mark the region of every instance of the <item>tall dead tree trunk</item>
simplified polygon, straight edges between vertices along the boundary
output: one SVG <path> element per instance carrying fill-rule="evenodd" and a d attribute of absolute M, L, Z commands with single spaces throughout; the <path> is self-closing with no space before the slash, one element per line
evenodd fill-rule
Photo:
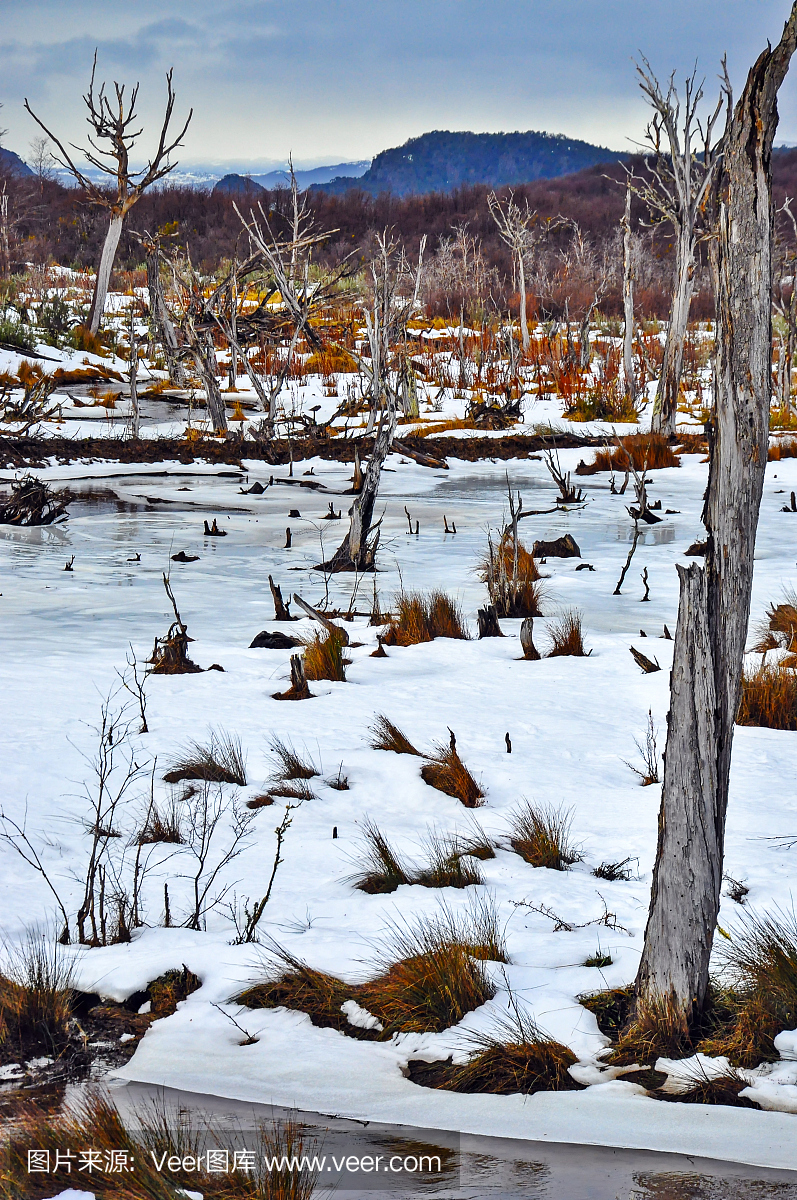
<path fill-rule="evenodd" d="M 631 226 L 631 189 L 628 185 L 626 192 L 626 198 L 624 214 L 621 224 L 623 235 L 623 298 L 624 320 L 623 355 L 624 380 L 626 396 L 633 405 L 636 400 L 636 387 L 634 374 L 633 353 L 634 318 L 634 287 L 633 250 Z"/>
<path fill-rule="evenodd" d="M 655 398 L 651 429 L 671 437 L 676 434 L 677 409 L 683 366 L 684 348 L 693 291 L 694 261 L 694 235 L 692 230 L 684 227 L 677 238 L 674 287 L 661 371 Z"/>
<path fill-rule="evenodd" d="M 678 567 L 681 590 L 674 654 L 663 794 L 650 910 L 636 986 L 639 1000 L 671 999 L 690 1020 L 701 1011 L 707 992 L 709 961 L 719 907 L 732 742 L 749 614 L 756 529 L 767 457 L 771 377 L 771 328 L 772 242 L 771 151 L 778 120 L 777 94 L 797 44 L 797 0 L 778 46 L 763 52 L 753 67 L 724 139 L 722 174 L 716 183 L 720 222 L 711 260 L 716 294 L 717 334 L 714 410 L 710 424 L 710 469 L 702 519 L 708 533 L 705 566 Z"/>
<path fill-rule="evenodd" d="M 185 370 L 178 356 L 178 342 L 173 322 L 166 303 L 160 271 L 160 259 L 157 244 L 144 240 L 146 255 L 147 277 L 150 312 L 150 317 L 162 347 L 167 370 L 171 381 L 177 387 L 184 388 L 186 384 L 186 375 Z"/>
<path fill-rule="evenodd" d="M 206 394 L 207 409 L 215 434 L 225 434 L 228 429 L 225 403 L 222 396 L 217 375 L 217 363 L 213 338 L 211 331 L 197 330 L 192 341 L 193 357 Z"/>
<path fill-rule="evenodd" d="M 371 455 L 365 473 L 361 491 L 355 499 L 350 512 L 350 528 L 344 540 L 331 559 L 315 568 L 332 573 L 350 570 L 365 571 L 374 569 L 378 535 L 368 543 L 368 537 L 372 527 L 373 515 L 383 465 L 392 444 L 397 422 L 396 398 L 391 389 L 386 389 L 385 404 Z"/>

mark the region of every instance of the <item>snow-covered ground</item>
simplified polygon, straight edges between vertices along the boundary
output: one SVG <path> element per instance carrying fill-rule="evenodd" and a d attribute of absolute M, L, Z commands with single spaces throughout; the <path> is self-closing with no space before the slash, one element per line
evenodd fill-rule
<path fill-rule="evenodd" d="M 347 881 L 360 859 L 362 823 L 369 816 L 407 857 L 420 857 L 426 832 L 465 833 L 478 826 L 503 846 L 480 867 L 506 930 L 510 964 L 487 964 L 497 996 L 444 1034 L 400 1035 L 385 1043 L 355 1041 L 289 1010 L 244 1010 L 228 997 L 262 970 L 258 948 L 230 944 L 235 931 L 221 908 L 208 914 L 206 931 L 161 927 L 165 881 L 176 921 L 188 906 L 187 852 L 164 848 L 146 888 L 147 924 L 129 944 L 80 952 L 75 967 L 82 987 L 121 1000 L 166 970 L 186 964 L 203 982 L 173 1016 L 153 1024 L 122 1076 L 185 1089 L 373 1120 L 506 1136 L 669 1150 L 797 1169 L 797 1034 L 780 1039 L 782 1062 L 750 1075 L 753 1095 L 766 1111 L 660 1103 L 599 1067 L 606 1040 L 577 996 L 634 979 L 647 912 L 661 788 L 640 786 L 629 768 L 651 710 L 663 749 L 672 644 L 659 636 L 676 625 L 678 560 L 702 531 L 699 516 L 707 470 L 698 455 L 683 456 L 681 468 L 653 472 L 649 496 L 674 512 L 644 533 L 620 598 L 613 591 L 633 533 L 623 497 L 611 495 L 606 474 L 585 478 L 586 507 L 522 521 L 525 542 L 572 533 L 594 571 L 576 570 L 580 560 L 548 560 L 546 615 L 574 606 L 582 612 L 589 657 L 526 662 L 520 656 L 517 621 L 503 621 L 504 639 L 437 641 L 370 657 L 378 632 L 359 617 L 347 626 L 354 647 L 346 683 L 313 683 L 314 700 L 285 705 L 271 698 L 287 686 L 289 652 L 247 649 L 262 628 L 309 634 L 311 622 L 275 626 L 267 576 L 315 604 L 325 595 L 324 579 L 312 569 L 343 538 L 351 467 L 318 459 L 295 466 L 295 481 L 311 469 L 323 492 L 280 482 L 288 472 L 251 461 L 242 472 L 197 466 L 52 465 L 37 475 L 86 493 L 64 526 L 0 530 L 0 727 L 4 744 L 3 809 L 30 832 L 70 912 L 76 909 L 86 836 L 81 823 L 101 701 L 119 682 L 131 644 L 141 662 L 172 619 L 160 574 L 171 566 L 171 582 L 199 665 L 222 664 L 224 672 L 148 678 L 148 734 L 132 738 L 137 762 L 153 764 L 157 795 L 169 797 L 161 777 L 172 754 L 214 726 L 239 735 L 248 758 L 247 799 L 261 791 L 273 765 L 268 743 L 276 735 L 316 760 L 315 798 L 296 809 L 261 930 L 313 966 L 353 981 L 365 977 L 392 920 L 468 905 L 468 891 L 404 886 L 390 896 L 366 896 Z M 475 566 L 506 508 L 506 475 L 531 509 L 552 508 L 555 492 L 542 461 L 451 463 L 449 471 L 432 471 L 392 454 L 379 493 L 385 510 L 378 589 L 384 606 L 398 588 L 443 588 L 460 600 L 472 629 L 486 593 Z M 736 730 L 725 870 L 748 884 L 750 907 L 788 906 L 796 852 L 773 838 L 797 833 L 796 734 L 741 727 Z M 587 1091 L 523 1096 L 460 1095 L 420 1088 L 402 1074 L 408 1060 L 462 1055 L 466 1031 L 490 1029 L 507 1009 L 509 987 L 545 1031 L 575 1050 Z M 417 759 L 370 749 L 367 726 L 383 711 L 423 750 L 455 731 L 460 754 L 486 792 L 485 806 L 473 812 L 422 782 Z M 797 483 L 797 459 L 768 466 L 756 555 L 753 619 L 794 580 L 792 517 L 778 510 Z M 566 873 L 532 868 L 507 847 L 508 819 L 523 798 L 569 809 L 583 860 Z M 39 877 L 8 846 L 0 847 L 0 912 L 7 937 L 53 914 L 52 898 Z M 260 896 L 270 873 L 283 801 L 257 811 L 252 841 L 219 878 L 239 898 Z M 621 929 L 592 924 L 568 933 L 518 901 L 548 907 L 573 926 L 596 920 L 609 908 Z M 600 862 L 633 859 L 630 881 L 606 882 L 590 874 Z M 660 662 L 661 672 L 643 676 L 628 651 L 632 644 Z M 330 583 L 332 603 L 346 606 L 354 580 L 338 577 Z M 731 933 L 741 910 L 725 898 L 718 922 Z M 370 609 L 373 579 L 360 580 L 355 609 Z M 202 520 L 216 517 L 228 537 L 203 539 Z M 580 965 L 599 948 L 614 961 L 602 970 Z M 262 497 L 241 495 L 240 488 L 275 476 Z M 342 766 L 351 790 L 335 791 L 324 783 Z M 404 504 L 420 523 L 419 537 L 408 535 Z M 259 1040 L 247 1047 L 225 1012 Z M 582 452 L 561 451 L 562 466 L 573 470 Z M 185 566 L 169 563 L 180 549 L 200 559 Z M 642 604 L 642 568 L 648 568 L 651 602 Z M 344 522 L 322 521 L 330 499 Z M 535 623 L 536 642 L 545 648 L 544 620 Z M 443 515 L 458 531 L 444 534 Z"/>

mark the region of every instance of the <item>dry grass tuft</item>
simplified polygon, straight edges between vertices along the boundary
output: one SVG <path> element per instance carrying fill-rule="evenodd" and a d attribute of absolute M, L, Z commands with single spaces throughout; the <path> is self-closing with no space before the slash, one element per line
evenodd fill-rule
<path fill-rule="evenodd" d="M 748 1082 L 734 1067 L 719 1075 L 710 1075 L 697 1063 L 689 1072 L 679 1076 L 676 1088 L 656 1089 L 655 1096 L 659 1099 L 685 1103 L 694 1103 L 740 1107 L 760 1108 L 755 1102 L 738 1094 L 748 1086 Z"/>
<path fill-rule="evenodd" d="M 5 974 L 0 975 L 0 1063 L 16 1062 L 43 1054 L 55 1057 L 66 1047 L 69 1037 L 69 1025 L 74 994 L 70 967 L 57 944 L 40 932 L 30 932 L 20 945 L 11 951 Z"/>
<path fill-rule="evenodd" d="M 421 919 L 414 925 L 392 925 L 387 933 L 377 965 L 379 973 L 364 983 L 348 985 L 335 977 L 314 970 L 274 943 L 269 949 L 271 972 L 277 964 L 284 968 L 277 978 L 250 986 L 233 999 L 250 1007 L 285 1007 L 306 1012 L 315 1025 L 335 1028 L 354 1037 L 385 1040 L 397 1032 L 439 1032 L 459 1022 L 465 1015 L 490 999 L 496 993 L 481 964 L 460 942 L 451 942 L 446 919 Z M 352 999 L 378 1019 L 383 1029 L 365 1029 L 350 1024 L 340 1005 Z"/>
<path fill-rule="evenodd" d="M 373 822 L 365 820 L 362 831 L 366 846 L 366 853 L 361 870 L 350 879 L 356 888 L 369 894 L 388 894 L 396 891 L 399 886 L 412 883 L 411 870 L 402 862 L 398 853 L 391 845 L 387 838 Z"/>
<path fill-rule="evenodd" d="M 175 969 L 169 970 L 148 984 L 147 990 L 151 1003 L 151 1012 L 156 1017 L 165 1017 L 175 1012 L 177 1005 L 201 987 L 201 980 L 183 964 L 182 970 Z"/>
<path fill-rule="evenodd" d="M 467 808 L 481 807 L 484 793 L 460 758 L 455 748 L 439 744 L 434 749 L 434 754 L 421 769 L 421 775 L 424 781 L 434 788 L 458 800 Z"/>
<path fill-rule="evenodd" d="M 271 740 L 270 749 L 276 759 L 276 768 L 271 777 L 275 784 L 295 780 L 307 780 L 320 775 L 320 772 L 311 759 L 304 760 L 290 743 L 275 737 Z"/>
<path fill-rule="evenodd" d="M 372 736 L 369 744 L 373 748 L 403 754 L 420 756 L 420 753 L 398 727 L 383 714 L 378 713 L 369 731 Z"/>
<path fill-rule="evenodd" d="M 438 636 L 467 641 L 470 637 L 458 604 L 443 592 L 434 591 L 427 597 L 420 593 L 401 592 L 396 598 L 395 615 L 391 616 L 383 642 L 388 645 L 407 646 L 431 641 Z"/>
<path fill-rule="evenodd" d="M 583 657 L 592 652 L 586 651 L 583 640 L 582 621 L 580 613 L 576 610 L 568 610 L 549 622 L 548 633 L 551 645 L 546 657 L 569 656 Z"/>
<path fill-rule="evenodd" d="M 345 668 L 351 661 L 344 656 L 344 649 L 347 643 L 345 631 L 330 630 L 323 638 L 317 631 L 311 639 L 304 641 L 305 648 L 304 655 L 305 676 L 309 680 L 318 680 L 325 679 L 341 682 L 346 682 Z"/>
<path fill-rule="evenodd" d="M 425 887 L 438 888 L 452 887 L 460 889 L 475 885 L 482 885 L 484 880 L 477 864 L 461 847 L 459 840 L 455 837 L 429 834 L 424 845 L 427 861 L 423 866 L 417 867 L 413 873 L 412 882 Z"/>
<path fill-rule="evenodd" d="M 161 811 L 155 803 L 147 815 L 146 821 L 136 838 L 137 843 L 141 845 L 162 843 L 179 845 L 185 843 L 181 827 L 181 814 L 177 803 L 174 798 L 166 811 Z"/>
<path fill-rule="evenodd" d="M 731 940 L 716 948 L 723 975 L 732 984 L 728 997 L 732 1018 L 712 1037 L 701 1043 L 699 1048 L 708 1055 L 727 1055 L 736 1066 L 754 1067 L 764 1059 L 778 1058 L 772 1041 L 780 1031 L 797 1027 L 797 919 L 793 911 L 787 913 L 778 909 L 772 914 L 750 913 L 741 925 L 731 931 Z"/>
<path fill-rule="evenodd" d="M 629 456 L 637 472 L 642 472 L 647 464 L 648 470 L 680 466 L 680 459 L 674 452 L 668 440 L 664 435 L 656 433 L 636 433 L 620 438 L 623 449 L 617 446 L 596 450 L 594 461 L 589 464 L 581 462 L 576 469 L 577 475 L 590 475 L 605 471 L 613 471 L 624 473 L 628 468 Z"/>
<path fill-rule="evenodd" d="M 797 457 L 797 440 L 793 439 L 779 439 L 770 444 L 768 452 L 768 461 L 780 461 L 784 459 Z"/>
<path fill-rule="evenodd" d="M 239 738 L 220 730 L 210 730 L 210 743 L 206 746 L 191 741 L 185 751 L 173 760 L 172 766 L 163 777 L 166 782 L 173 783 L 190 780 L 246 785 L 246 763 Z"/>
<path fill-rule="evenodd" d="M 785 730 L 797 730 L 797 676 L 791 668 L 780 663 L 762 664 L 752 673 L 743 675 L 736 719 L 737 724 Z"/>
<path fill-rule="evenodd" d="M 580 852 L 570 843 L 571 811 L 547 806 L 537 806 L 527 801 L 513 814 L 510 843 L 513 850 L 532 866 L 564 871 L 582 858 Z"/>
<path fill-rule="evenodd" d="M 611 1062 L 620 1064 L 645 1063 L 663 1057 L 678 1059 L 692 1055 L 694 1049 L 689 1027 L 685 1013 L 672 997 L 666 996 L 647 1000 L 637 999 L 631 1019 L 620 1034 L 611 1058 Z"/>
<path fill-rule="evenodd" d="M 447 1064 L 444 1072 L 437 1072 L 439 1080 L 431 1085 L 455 1092 L 510 1095 L 515 1094 L 531 1094 L 542 1091 L 579 1090 L 582 1086 L 573 1079 L 567 1069 L 577 1061 L 572 1051 L 540 1031 L 530 1016 L 514 1008 L 512 1015 L 501 1022 L 494 1033 L 472 1035 L 467 1039 L 473 1049 L 468 1061 L 461 1065 Z M 423 1079 L 414 1073 L 419 1082 Z"/>

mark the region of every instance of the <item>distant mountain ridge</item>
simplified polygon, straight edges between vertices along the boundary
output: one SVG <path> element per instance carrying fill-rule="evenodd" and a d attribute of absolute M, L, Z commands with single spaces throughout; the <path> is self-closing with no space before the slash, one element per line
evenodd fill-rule
<path fill-rule="evenodd" d="M 486 184 L 495 187 L 563 176 L 597 164 L 621 161 L 630 155 L 564 136 L 531 131 L 527 132 L 477 134 L 468 132 L 434 131 L 409 140 L 401 146 L 378 153 L 367 171 L 359 177 L 341 177 L 311 185 L 311 189 L 338 195 L 356 187 L 373 195 L 388 191 L 398 196 L 431 192 L 448 192 L 460 186 Z"/>
<path fill-rule="evenodd" d="M 235 173 L 225 174 L 214 186 L 213 191 L 234 192 L 256 191 L 290 186 L 290 174 L 286 169 L 280 169 L 263 174 L 243 175 Z M 355 181 L 370 167 L 370 159 L 355 162 L 341 163 L 333 165 L 295 171 L 298 186 L 303 190 L 315 184 L 324 185 L 334 178 L 344 176 Z"/>
<path fill-rule="evenodd" d="M 21 157 L 13 151 L 0 146 L 0 170 L 7 171 L 13 174 L 24 177 L 32 176 L 34 173 Z"/>

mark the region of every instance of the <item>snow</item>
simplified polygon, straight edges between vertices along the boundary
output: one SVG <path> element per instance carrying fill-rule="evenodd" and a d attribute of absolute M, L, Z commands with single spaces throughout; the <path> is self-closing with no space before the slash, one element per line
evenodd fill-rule
<path fill-rule="evenodd" d="M 0 530 L 0 723 L 5 738 L 3 810 L 28 829 L 71 913 L 77 908 L 85 838 L 81 822 L 99 704 L 118 681 L 131 645 L 141 663 L 173 618 L 160 575 L 168 570 L 198 663 L 221 663 L 225 672 L 148 679 L 148 736 L 134 736 L 135 755 L 156 767 L 156 795 L 169 797 L 161 777 L 172 754 L 213 725 L 237 733 L 249 758 L 245 800 L 259 792 L 271 769 L 270 737 L 288 739 L 321 767 L 314 798 L 295 811 L 261 930 L 311 965 L 352 981 L 366 977 L 394 919 L 467 906 L 467 892 L 404 886 L 389 896 L 366 896 L 347 882 L 359 859 L 367 815 L 409 859 L 421 857 L 423 836 L 482 829 L 502 847 L 480 868 L 505 926 L 511 964 L 488 964 L 497 996 L 452 1030 L 370 1043 L 314 1026 L 300 1012 L 243 1009 L 229 997 L 264 971 L 262 949 L 230 944 L 235 931 L 221 908 L 208 914 L 206 931 L 161 927 L 164 880 L 178 921 L 188 903 L 187 855 L 175 846 L 160 849 L 145 894 L 149 925 L 127 945 L 74 952 L 80 987 L 121 1001 L 165 971 L 185 964 L 203 983 L 171 1017 L 154 1023 L 120 1077 L 194 1091 L 390 1123 L 522 1138 L 667 1150 L 770 1166 L 797 1168 L 797 1031 L 784 1031 L 775 1043 L 782 1061 L 747 1073 L 747 1091 L 764 1111 L 657 1102 L 600 1060 L 607 1042 L 577 996 L 633 980 L 643 944 L 661 788 L 641 788 L 628 768 L 651 711 L 663 749 L 672 643 L 661 638 L 665 622 L 674 632 L 678 594 L 675 564 L 702 530 L 699 518 L 707 470 L 698 455 L 684 455 L 681 468 L 652 473 L 650 496 L 678 512 L 644 531 L 621 597 L 612 594 L 633 533 L 623 497 L 610 495 L 607 475 L 586 477 L 587 506 L 522 521 L 524 542 L 572 533 L 595 572 L 575 571 L 579 560 L 548 560 L 545 613 L 579 607 L 591 656 L 523 662 L 516 621 L 502 621 L 505 638 L 388 649 L 388 659 L 371 659 L 377 632 L 360 617 L 347 626 L 353 647 L 347 683 L 312 683 L 315 700 L 283 705 L 270 698 L 287 685 L 289 652 L 247 649 L 255 633 L 274 626 L 267 575 L 316 604 L 324 595 L 324 580 L 310 569 L 342 540 L 346 522 L 322 521 L 330 499 L 345 511 L 351 466 L 318 459 L 295 465 L 292 486 L 286 469 L 245 461 L 241 471 L 196 464 L 51 463 L 37 475 L 85 494 L 64 526 Z M 384 604 L 398 588 L 443 588 L 458 598 L 472 627 L 486 594 L 474 568 L 506 506 L 506 476 L 529 508 L 552 508 L 555 491 L 542 462 L 451 462 L 449 471 L 431 471 L 393 454 L 383 476 L 379 508 L 386 507 L 377 587 Z M 797 832 L 796 734 L 740 727 L 735 736 L 725 869 L 750 887 L 747 905 L 758 911 L 788 905 L 796 852 L 778 838 Z M 409 1058 L 463 1058 L 468 1031 L 490 1031 L 507 1009 L 507 985 L 544 1030 L 573 1049 L 586 1092 L 473 1097 L 420 1088 L 402 1074 Z M 369 748 L 367 730 L 377 712 L 385 712 L 423 750 L 453 729 L 463 758 L 486 791 L 486 805 L 473 813 L 422 782 L 417 760 Z M 757 548 L 752 612 L 755 621 L 793 579 L 791 516 L 778 510 L 797 482 L 797 459 L 768 466 Z M 572 809 L 572 830 L 585 858 L 567 873 L 531 868 L 508 848 L 509 819 L 523 798 Z M 6 937 L 53 916 L 52 896 L 8 845 L 0 847 L 0 900 Z M 219 879 L 239 898 L 260 896 L 271 869 L 283 801 L 257 811 L 254 839 Z M 632 859 L 632 879 L 608 883 L 590 874 L 600 862 Z M 659 661 L 662 671 L 642 676 L 628 652 L 631 644 Z M 347 605 L 355 580 L 338 577 L 330 583 L 333 603 Z M 724 896 L 718 923 L 732 934 L 740 908 Z M 356 609 L 370 609 L 373 579 L 357 581 Z M 230 536 L 205 540 L 201 522 L 215 516 Z M 336 792 L 325 783 L 342 763 L 351 790 Z M 614 961 L 602 970 L 581 965 L 598 947 Z M 561 422 L 557 406 L 538 402 L 533 418 Z M 531 905 L 551 910 L 577 928 L 562 931 Z M 276 478 L 261 496 L 240 495 L 240 488 Z M 560 451 L 566 471 L 591 451 Z M 200 555 L 191 565 L 169 564 L 178 549 Z M 371 1016 L 349 1001 L 348 1020 L 361 1025 Z M 405 503 L 421 528 L 417 538 L 406 533 Z M 643 566 L 649 571 L 651 601 L 641 606 Z M 297 487 L 310 470 L 325 492 Z M 247 1047 L 226 1012 L 257 1040 Z M 306 636 L 313 626 L 303 619 L 288 632 Z M 544 648 L 546 621 L 539 620 L 534 639 Z M 83 409 L 74 428 L 94 432 Z M 286 523 L 293 529 L 293 549 L 283 549 Z M 149 425 L 151 436 L 177 423 Z M 443 515 L 459 532 L 444 535 Z M 100 494 L 110 486 L 121 504 Z"/>

